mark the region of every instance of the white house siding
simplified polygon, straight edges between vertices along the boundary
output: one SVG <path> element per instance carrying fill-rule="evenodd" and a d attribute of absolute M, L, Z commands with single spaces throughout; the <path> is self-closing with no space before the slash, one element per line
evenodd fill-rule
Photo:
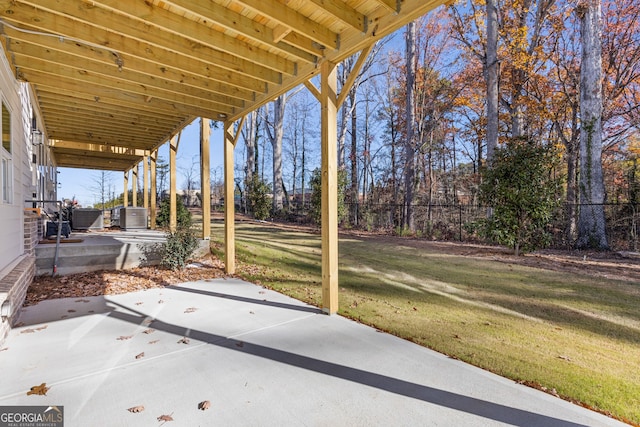
<path fill-rule="evenodd" d="M 12 150 L 11 156 L 13 168 L 12 172 L 13 182 L 12 203 L 0 203 L 0 272 L 24 253 L 23 236 L 23 213 L 26 189 L 24 183 L 30 184 L 30 167 L 27 159 L 29 150 L 25 136 L 21 114 L 24 110 L 21 104 L 20 85 L 15 79 L 3 53 L 0 57 L 0 93 L 3 101 L 11 112 Z"/>
<path fill-rule="evenodd" d="M 34 170 L 37 166 L 32 163 L 33 147 L 31 143 L 31 110 L 30 93 L 28 85 L 17 81 L 14 77 L 5 55 L 0 53 L 0 97 L 11 113 L 11 197 L 10 201 L 5 203 L 0 196 L 0 304 L 10 304 L 11 312 L 9 318 L 0 321 L 0 343 L 2 342 L 23 303 L 27 287 L 32 281 L 35 270 L 35 261 L 34 248 L 37 243 L 37 219 L 31 212 L 25 212 L 25 208 L 31 206 L 24 201 L 32 198 Z"/>

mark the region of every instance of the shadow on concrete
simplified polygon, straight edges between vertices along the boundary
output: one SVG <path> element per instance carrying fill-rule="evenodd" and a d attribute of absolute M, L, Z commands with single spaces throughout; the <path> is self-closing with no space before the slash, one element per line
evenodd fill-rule
<path fill-rule="evenodd" d="M 330 376 L 368 386 L 396 394 L 497 421 L 516 426 L 531 427 L 585 427 L 585 425 L 527 411 L 476 398 L 458 394 L 380 374 L 317 359 L 261 345 L 253 344 L 202 331 L 187 328 L 155 320 L 149 325 L 158 330 L 193 339 L 217 346 Z M 128 307 L 127 311 L 139 313 L 135 315 L 116 311 L 111 312 L 108 316 L 139 326 L 147 316 Z"/>
<path fill-rule="evenodd" d="M 168 289 L 204 295 L 219 298 L 223 298 L 246 303 L 262 305 L 291 310 L 320 314 L 324 314 L 323 311 L 315 307 L 290 304 L 271 301 L 264 299 L 256 299 L 210 291 L 183 287 L 179 286 L 167 286 Z M 128 309 L 128 307 L 122 307 Z"/>

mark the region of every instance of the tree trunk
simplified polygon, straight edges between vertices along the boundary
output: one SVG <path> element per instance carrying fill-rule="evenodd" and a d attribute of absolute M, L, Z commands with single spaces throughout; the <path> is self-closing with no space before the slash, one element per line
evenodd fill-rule
<path fill-rule="evenodd" d="M 406 128 L 405 155 L 405 173 L 404 180 L 405 190 L 404 213 L 404 228 L 414 232 L 415 228 L 413 206 L 415 178 L 415 145 L 414 141 L 415 137 L 415 86 L 416 62 L 415 55 L 416 25 L 414 21 L 407 25 L 405 34 L 406 50 Z"/>
<path fill-rule="evenodd" d="M 249 114 L 247 126 L 244 136 L 244 140 L 246 149 L 245 178 L 245 190 L 251 185 L 256 168 L 256 155 L 257 153 L 256 148 L 258 129 L 258 113 L 254 110 Z M 248 213 L 248 205 L 246 200 L 242 199 L 242 201 L 245 213 Z"/>
<path fill-rule="evenodd" d="M 356 95 L 355 91 L 351 91 L 348 96 L 351 108 L 350 110 L 351 138 L 350 156 L 351 178 L 351 187 L 350 191 L 351 195 L 351 225 L 358 226 L 359 190 L 358 163 L 357 130 L 356 99 Z"/>
<path fill-rule="evenodd" d="M 608 248 L 603 204 L 605 199 L 601 156 L 602 152 L 602 84 L 601 31 L 601 7 L 600 0 L 585 0 L 578 4 L 576 10 L 581 22 L 582 55 L 580 75 L 580 113 L 581 119 L 580 142 L 580 207 L 577 247 L 603 250 Z"/>
<path fill-rule="evenodd" d="M 489 166 L 493 160 L 494 151 L 498 143 L 498 95 L 499 67 L 497 55 L 498 33 L 498 27 L 497 8 L 495 0 L 486 0 L 486 12 L 487 40 L 485 64 L 485 78 L 487 89 L 486 109 L 487 113 L 486 150 L 487 162 Z"/>
<path fill-rule="evenodd" d="M 281 185 L 283 181 L 282 162 L 282 151 L 283 131 L 284 115 L 286 103 L 286 95 L 280 95 L 273 103 L 274 108 L 273 125 L 273 133 L 269 133 L 273 150 L 273 202 L 272 209 L 277 212 L 283 209 L 283 189 Z"/>

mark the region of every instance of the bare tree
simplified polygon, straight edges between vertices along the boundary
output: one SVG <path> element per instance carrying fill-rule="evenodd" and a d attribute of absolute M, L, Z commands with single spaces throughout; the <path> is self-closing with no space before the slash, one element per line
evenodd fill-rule
<path fill-rule="evenodd" d="M 486 15 L 487 37 L 486 51 L 484 67 L 487 90 L 486 108 L 487 114 L 486 146 L 487 152 L 487 162 L 491 164 L 494 152 L 498 142 L 498 133 L 499 119 L 498 112 L 499 92 L 498 88 L 499 76 L 499 68 L 497 52 L 498 44 L 498 12 L 496 4 L 496 0 L 486 0 Z"/>
<path fill-rule="evenodd" d="M 415 78 L 416 74 L 416 52 L 415 48 L 416 32 L 416 23 L 412 22 L 406 26 L 405 35 L 406 69 L 406 113 L 405 126 L 406 126 L 404 150 L 405 161 L 404 176 L 405 197 L 404 204 L 403 227 L 411 231 L 415 230 L 413 206 L 413 202 L 415 185 L 415 118 L 415 92 L 416 82 Z"/>
<path fill-rule="evenodd" d="M 198 188 L 199 184 L 199 161 L 198 156 L 193 156 L 191 163 L 189 165 L 181 167 L 181 172 L 184 179 L 183 188 L 185 192 L 183 197 L 185 206 L 192 206 L 195 202 L 192 196 L 194 191 Z"/>
<path fill-rule="evenodd" d="M 580 120 L 581 124 L 580 137 L 580 183 L 579 187 L 581 205 L 579 217 L 577 246 L 581 248 L 608 249 L 603 202 L 605 198 L 602 165 L 602 56 L 601 37 L 602 25 L 600 0 L 582 0 L 575 8 L 581 23 L 582 56 L 580 72 Z"/>
<path fill-rule="evenodd" d="M 93 184 L 91 190 L 95 192 L 98 196 L 100 201 L 100 205 L 104 216 L 104 212 L 106 209 L 106 205 L 108 200 L 110 187 L 111 187 L 112 175 L 109 171 L 100 170 L 93 178 Z"/>
<path fill-rule="evenodd" d="M 273 211 L 277 212 L 283 209 L 283 185 L 282 162 L 282 150 L 283 128 L 286 103 L 287 99 L 287 95 L 283 94 L 270 104 L 273 105 L 273 116 L 272 120 L 267 119 L 266 131 L 272 146 L 273 152 Z M 269 117 L 268 107 L 266 107 L 267 113 L 267 117 Z"/>

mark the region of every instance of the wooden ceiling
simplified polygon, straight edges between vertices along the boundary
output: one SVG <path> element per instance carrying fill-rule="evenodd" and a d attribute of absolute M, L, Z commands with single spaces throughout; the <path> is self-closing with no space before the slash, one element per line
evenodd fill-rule
<path fill-rule="evenodd" d="M 220 121 L 235 120 L 318 74 L 322 60 L 338 63 L 446 1 L 442 0 L 51 0 L 0 0 L 0 32 L 5 53 L 18 79 L 31 83 L 58 166 L 126 171 L 139 162 L 143 154 L 160 146 L 198 116 Z"/>

